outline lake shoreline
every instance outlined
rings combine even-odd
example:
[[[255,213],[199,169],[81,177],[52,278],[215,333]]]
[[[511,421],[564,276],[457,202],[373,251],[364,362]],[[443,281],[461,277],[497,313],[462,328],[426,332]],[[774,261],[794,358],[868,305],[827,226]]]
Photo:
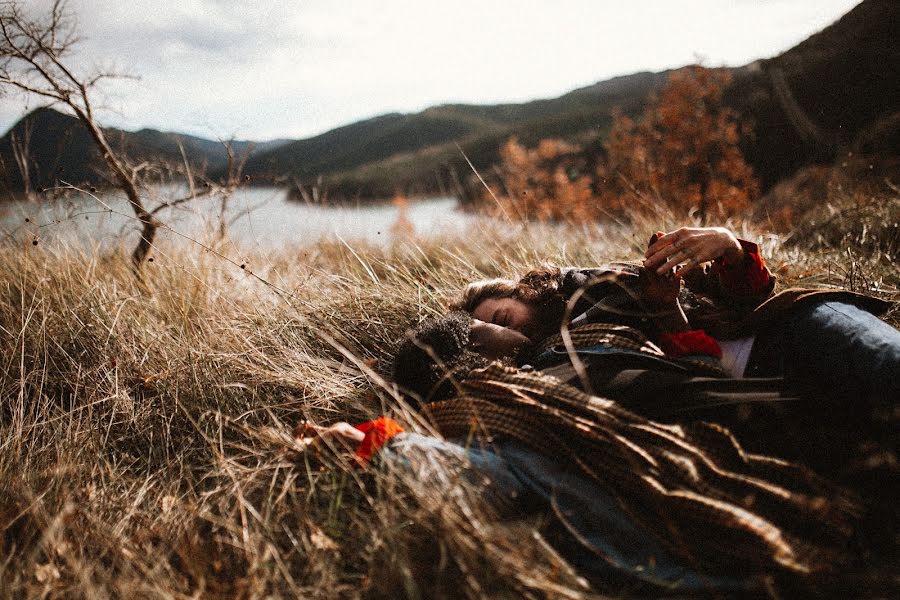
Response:
[[[395,223],[404,220],[417,235],[429,235],[467,227],[477,217],[459,210],[459,202],[453,197],[415,199],[402,206],[389,202],[330,205],[290,200],[284,188],[239,188],[226,200],[224,216],[222,197],[207,196],[161,211],[158,216],[165,225],[160,231],[159,244],[169,238],[198,238],[217,234],[224,226],[232,242],[239,246],[264,249],[299,243],[307,245],[324,238],[362,239],[375,243],[385,243],[392,239]],[[139,223],[122,194],[98,193],[73,193],[40,202],[25,200],[0,205],[0,235],[16,242],[33,241],[82,245],[87,242],[111,245],[121,242],[130,243],[138,234]],[[166,200],[187,194],[185,189],[166,187],[154,190],[147,195],[147,205],[151,210]]]

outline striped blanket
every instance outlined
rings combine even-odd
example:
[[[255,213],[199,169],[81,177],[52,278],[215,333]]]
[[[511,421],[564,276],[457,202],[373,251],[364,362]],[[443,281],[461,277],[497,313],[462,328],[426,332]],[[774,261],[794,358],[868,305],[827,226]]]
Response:
[[[653,422],[628,411],[613,401],[586,394],[551,377],[532,372],[524,372],[495,363],[473,372],[459,384],[456,398],[426,405],[423,411],[445,437],[483,436],[512,438],[592,478],[615,496],[623,509],[685,561],[701,571],[740,574],[786,572],[805,575],[833,571],[844,562],[858,509],[852,497],[798,464],[746,452],[726,429],[714,424],[667,425]]]

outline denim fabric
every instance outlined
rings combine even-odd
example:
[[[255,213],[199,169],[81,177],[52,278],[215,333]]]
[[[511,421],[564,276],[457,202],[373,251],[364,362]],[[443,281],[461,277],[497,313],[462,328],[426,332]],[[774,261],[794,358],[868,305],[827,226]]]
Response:
[[[827,301],[804,306],[786,316],[784,321],[759,335],[748,370],[754,376],[784,375],[787,385],[798,393],[807,397],[840,403],[862,402],[875,404],[896,403],[900,395],[900,332],[874,315],[853,305],[843,302]]]
[[[671,554],[656,538],[627,515],[612,496],[597,482],[579,473],[567,469],[553,459],[534,452],[519,443],[508,441],[497,441],[486,447],[464,447],[458,443],[412,433],[403,433],[394,438],[382,452],[383,460],[406,466],[425,463],[432,465],[443,460],[455,462],[464,457],[468,463],[467,479],[484,490],[490,500],[499,504],[507,511],[521,516],[539,509],[553,516],[547,537],[580,573],[600,585],[617,591],[630,586],[633,590],[667,588],[686,591],[714,590],[727,591],[749,590],[753,585],[748,581],[702,574]],[[421,481],[423,471],[416,468],[415,475]]]

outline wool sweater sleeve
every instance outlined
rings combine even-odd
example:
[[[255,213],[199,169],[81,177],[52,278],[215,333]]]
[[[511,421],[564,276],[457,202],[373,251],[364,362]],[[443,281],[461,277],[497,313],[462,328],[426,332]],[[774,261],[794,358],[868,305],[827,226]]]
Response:
[[[380,417],[380,418],[354,426],[355,428],[365,434],[364,438],[356,449],[355,454],[362,464],[367,464],[378,451],[391,439],[400,433],[405,431],[403,427],[395,421],[389,417]]]
[[[742,259],[735,261],[728,261],[725,257],[721,257],[715,261],[713,269],[717,274],[723,290],[734,295],[745,296],[756,296],[770,293],[774,284],[774,279],[761,255],[757,244],[744,240],[738,239],[744,252]]]
[[[678,358],[689,356],[707,356],[715,358],[721,358],[721,347],[717,341],[702,330],[691,330],[678,332],[664,333],[660,335],[660,346],[667,356]]]

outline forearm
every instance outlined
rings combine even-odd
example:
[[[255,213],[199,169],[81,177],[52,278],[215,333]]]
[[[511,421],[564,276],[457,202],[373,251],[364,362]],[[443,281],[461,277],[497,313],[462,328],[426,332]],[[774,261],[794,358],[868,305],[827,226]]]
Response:
[[[408,481],[427,487],[431,493],[447,494],[453,486],[463,486],[468,489],[476,489],[481,499],[501,515],[517,514],[528,507],[530,492],[515,474],[501,454],[490,447],[465,446],[453,441],[407,431],[394,437],[378,454],[378,461],[387,468],[408,476]]]

